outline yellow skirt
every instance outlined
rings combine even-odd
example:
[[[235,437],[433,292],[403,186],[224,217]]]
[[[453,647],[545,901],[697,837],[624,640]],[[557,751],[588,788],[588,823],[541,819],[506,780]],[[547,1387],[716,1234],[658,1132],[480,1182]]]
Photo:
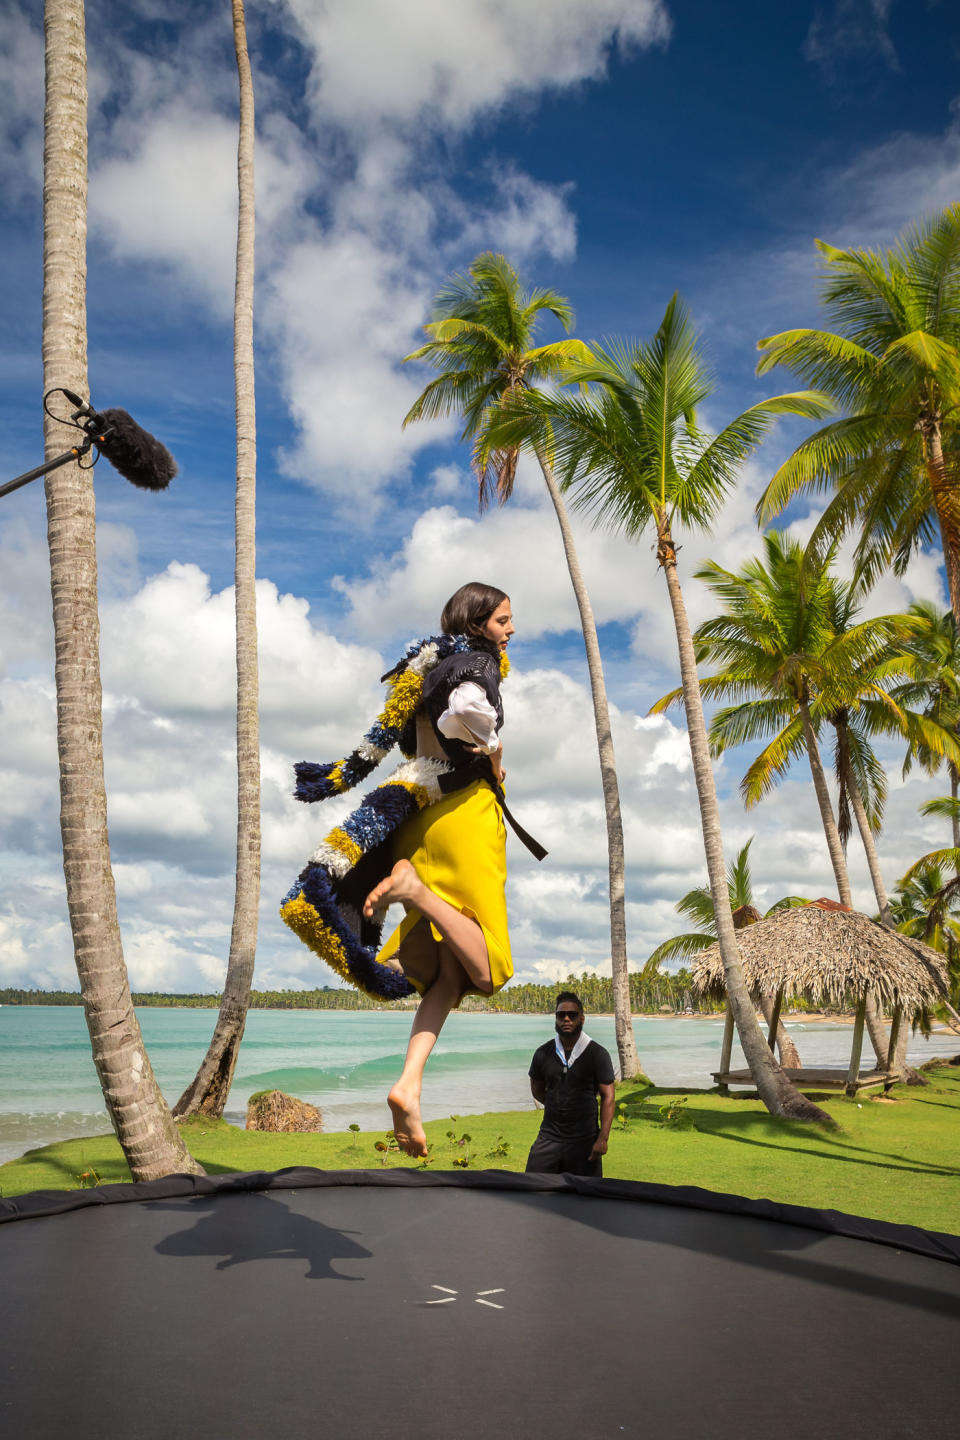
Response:
[[[436,894],[481,925],[489,959],[494,994],[513,976],[505,898],[506,866],[506,830],[500,808],[488,783],[478,781],[415,814],[399,829],[394,840],[394,861],[405,857],[414,865],[422,881]],[[384,963],[396,955],[404,939],[423,917],[412,909],[386,942],[376,959]],[[432,934],[437,942],[443,938],[431,923]],[[411,975],[410,980],[422,994],[422,988]]]

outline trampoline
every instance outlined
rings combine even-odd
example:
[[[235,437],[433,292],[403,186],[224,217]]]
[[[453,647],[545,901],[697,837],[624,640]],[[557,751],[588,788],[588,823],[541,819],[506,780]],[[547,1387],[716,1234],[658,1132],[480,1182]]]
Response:
[[[12,1440],[146,1440],[203,1434],[217,1440],[418,1437],[470,1440],[519,1434],[562,1440],[631,1436],[655,1440],[736,1440],[788,1430],[819,1440],[907,1440],[942,1432],[960,1401],[960,1237],[682,1187],[500,1172],[324,1171],[290,1169],[268,1174],[193,1177],[0,1199],[1,1340],[3,1433]]]

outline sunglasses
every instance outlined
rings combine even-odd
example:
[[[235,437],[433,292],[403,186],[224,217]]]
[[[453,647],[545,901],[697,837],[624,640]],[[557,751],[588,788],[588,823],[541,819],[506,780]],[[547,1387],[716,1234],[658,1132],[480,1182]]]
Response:
[[[555,1012],[557,1020],[568,1019],[576,1020],[580,1018],[581,1011],[565,1010],[567,1011],[557,1011]]]

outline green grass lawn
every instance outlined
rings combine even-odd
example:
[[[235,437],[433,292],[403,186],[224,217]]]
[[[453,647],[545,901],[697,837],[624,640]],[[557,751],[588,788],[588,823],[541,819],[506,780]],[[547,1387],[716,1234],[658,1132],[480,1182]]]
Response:
[[[929,1087],[896,1087],[888,1099],[817,1097],[839,1126],[834,1132],[772,1118],[757,1100],[726,1098],[710,1091],[650,1090],[645,1094],[629,1084],[617,1088],[627,1128],[615,1126],[605,1164],[606,1176],[701,1187],[748,1196],[841,1211],[960,1234],[960,1070],[947,1066],[929,1071]],[[326,1169],[416,1166],[421,1163],[374,1147],[384,1134],[277,1135],[241,1131],[222,1122],[192,1120],[182,1127],[190,1150],[210,1174],[305,1165]],[[539,1122],[533,1110],[428,1122],[429,1168],[448,1169],[465,1159],[470,1169],[522,1170]],[[118,1144],[111,1135],[48,1145],[0,1167],[0,1195],[10,1196],[38,1189],[74,1189],[86,1184],[122,1182],[131,1178]],[[663,1119],[666,1108],[680,1111],[680,1124]]]

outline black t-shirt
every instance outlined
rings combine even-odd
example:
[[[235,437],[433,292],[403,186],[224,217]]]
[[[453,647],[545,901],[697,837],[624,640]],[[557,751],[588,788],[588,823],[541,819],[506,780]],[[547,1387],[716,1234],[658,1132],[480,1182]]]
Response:
[[[597,1099],[599,1085],[614,1083],[613,1065],[609,1053],[593,1040],[571,1066],[565,1066],[558,1057],[555,1042],[551,1040],[535,1051],[529,1071],[530,1078],[544,1084],[545,1105],[541,1131],[564,1137],[596,1135],[599,1130]]]

